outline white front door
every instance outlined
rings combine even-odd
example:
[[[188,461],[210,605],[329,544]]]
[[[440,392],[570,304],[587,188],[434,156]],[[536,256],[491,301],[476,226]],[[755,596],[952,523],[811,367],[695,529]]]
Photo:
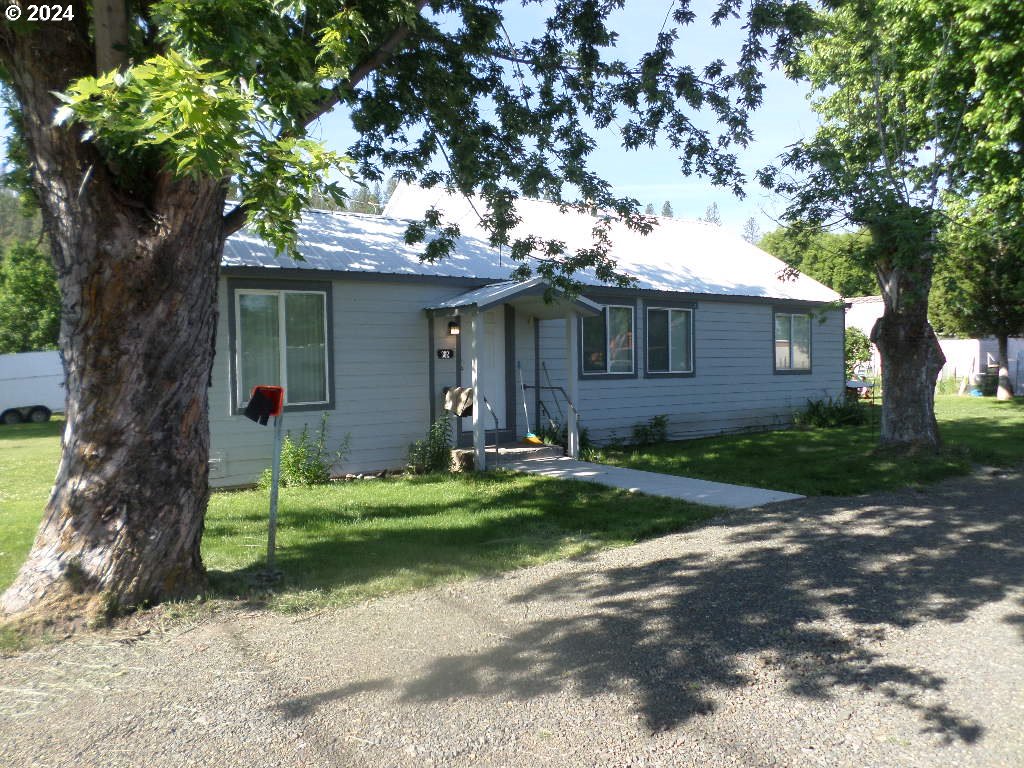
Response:
[[[506,429],[506,406],[508,393],[506,383],[505,326],[505,310],[503,305],[484,313],[484,340],[482,353],[481,368],[483,383],[483,393],[497,417],[499,428]],[[494,427],[494,421],[490,411],[485,409],[482,413],[485,419],[485,428],[491,431]]]

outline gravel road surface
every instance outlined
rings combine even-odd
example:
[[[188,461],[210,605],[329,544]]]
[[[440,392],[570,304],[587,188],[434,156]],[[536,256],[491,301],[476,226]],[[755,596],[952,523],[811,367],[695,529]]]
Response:
[[[292,615],[226,610],[192,623],[178,622],[137,637],[127,630],[86,635],[0,661],[0,766],[250,767],[289,766],[872,766],[1024,766],[1024,477],[1019,473],[985,473],[927,488],[844,499],[807,499],[724,516],[700,529],[570,561],[319,613]]]

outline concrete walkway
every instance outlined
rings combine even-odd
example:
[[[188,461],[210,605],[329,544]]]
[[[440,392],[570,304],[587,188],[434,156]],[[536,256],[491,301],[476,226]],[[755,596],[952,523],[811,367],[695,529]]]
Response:
[[[651,495],[665,496],[703,504],[736,509],[746,509],[770,503],[805,498],[797,494],[722,483],[585,462],[563,457],[537,457],[502,462],[503,469],[562,479],[579,480]]]

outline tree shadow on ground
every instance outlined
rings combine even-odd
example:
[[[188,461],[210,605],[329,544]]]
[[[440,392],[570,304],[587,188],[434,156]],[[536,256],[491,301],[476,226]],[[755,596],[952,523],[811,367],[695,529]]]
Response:
[[[955,625],[986,604],[1002,600],[1024,585],[1024,480],[1019,476],[948,482],[923,495],[910,491],[856,500],[808,500],[771,509],[761,518],[741,514],[716,523],[728,530],[722,552],[686,552],[639,566],[578,569],[541,584],[512,600],[517,603],[581,604],[581,611],[536,621],[493,650],[439,659],[402,693],[405,702],[429,702],[465,696],[529,698],[571,686],[583,698],[611,690],[632,694],[645,724],[653,732],[672,728],[715,708],[715,693],[752,683],[751,663],[778,668],[794,696],[828,700],[838,687],[874,692],[917,714],[924,730],[950,741],[977,742],[985,725],[942,698],[946,680],[923,667],[887,660],[883,643],[889,633],[931,620]]]
[[[456,502],[442,496],[428,502],[423,496],[408,496],[399,504],[387,505],[388,494],[355,509],[307,509],[283,504],[279,525],[276,565],[285,575],[280,593],[295,589],[343,590],[398,576],[411,586],[421,586],[447,579],[488,575],[574,552],[578,553],[684,529],[715,514],[719,510],[678,500],[627,493],[582,482],[545,480],[509,485],[509,475],[481,475],[468,480],[474,493],[460,495]],[[212,595],[232,597],[245,592],[247,584],[258,580],[266,565],[260,557],[237,570],[209,570]],[[209,523],[207,533],[226,538],[242,536],[246,524],[260,518],[247,515]],[[448,505],[459,507],[454,515]]]

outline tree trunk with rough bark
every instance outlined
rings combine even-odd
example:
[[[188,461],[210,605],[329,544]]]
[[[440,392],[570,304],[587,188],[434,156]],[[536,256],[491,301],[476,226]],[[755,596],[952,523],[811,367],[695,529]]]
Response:
[[[934,409],[934,389],[945,359],[935,333],[927,319],[927,296],[931,281],[931,261],[923,258],[920,267],[912,272],[898,268],[878,273],[883,290],[884,314],[875,323],[870,338],[880,351],[883,389],[880,440],[881,447],[934,450],[941,445]]]
[[[998,373],[997,396],[997,400],[1012,400],[1015,394],[1010,376],[1009,369],[1008,344],[1009,338],[1007,334],[1001,334],[997,336],[998,348]]]
[[[52,126],[56,102],[52,94],[94,65],[66,25],[41,25],[34,38],[0,37],[4,62],[19,61],[8,69],[22,110],[22,128],[62,293],[61,348],[67,383],[66,423],[58,472],[40,530],[25,564],[0,601],[0,613],[25,619],[109,615],[154,600],[193,593],[205,579],[199,547],[208,495],[207,467],[209,444],[207,394],[213,363],[218,265],[224,242],[224,184],[212,179],[177,180],[159,168],[142,169],[130,186],[77,131]]]

